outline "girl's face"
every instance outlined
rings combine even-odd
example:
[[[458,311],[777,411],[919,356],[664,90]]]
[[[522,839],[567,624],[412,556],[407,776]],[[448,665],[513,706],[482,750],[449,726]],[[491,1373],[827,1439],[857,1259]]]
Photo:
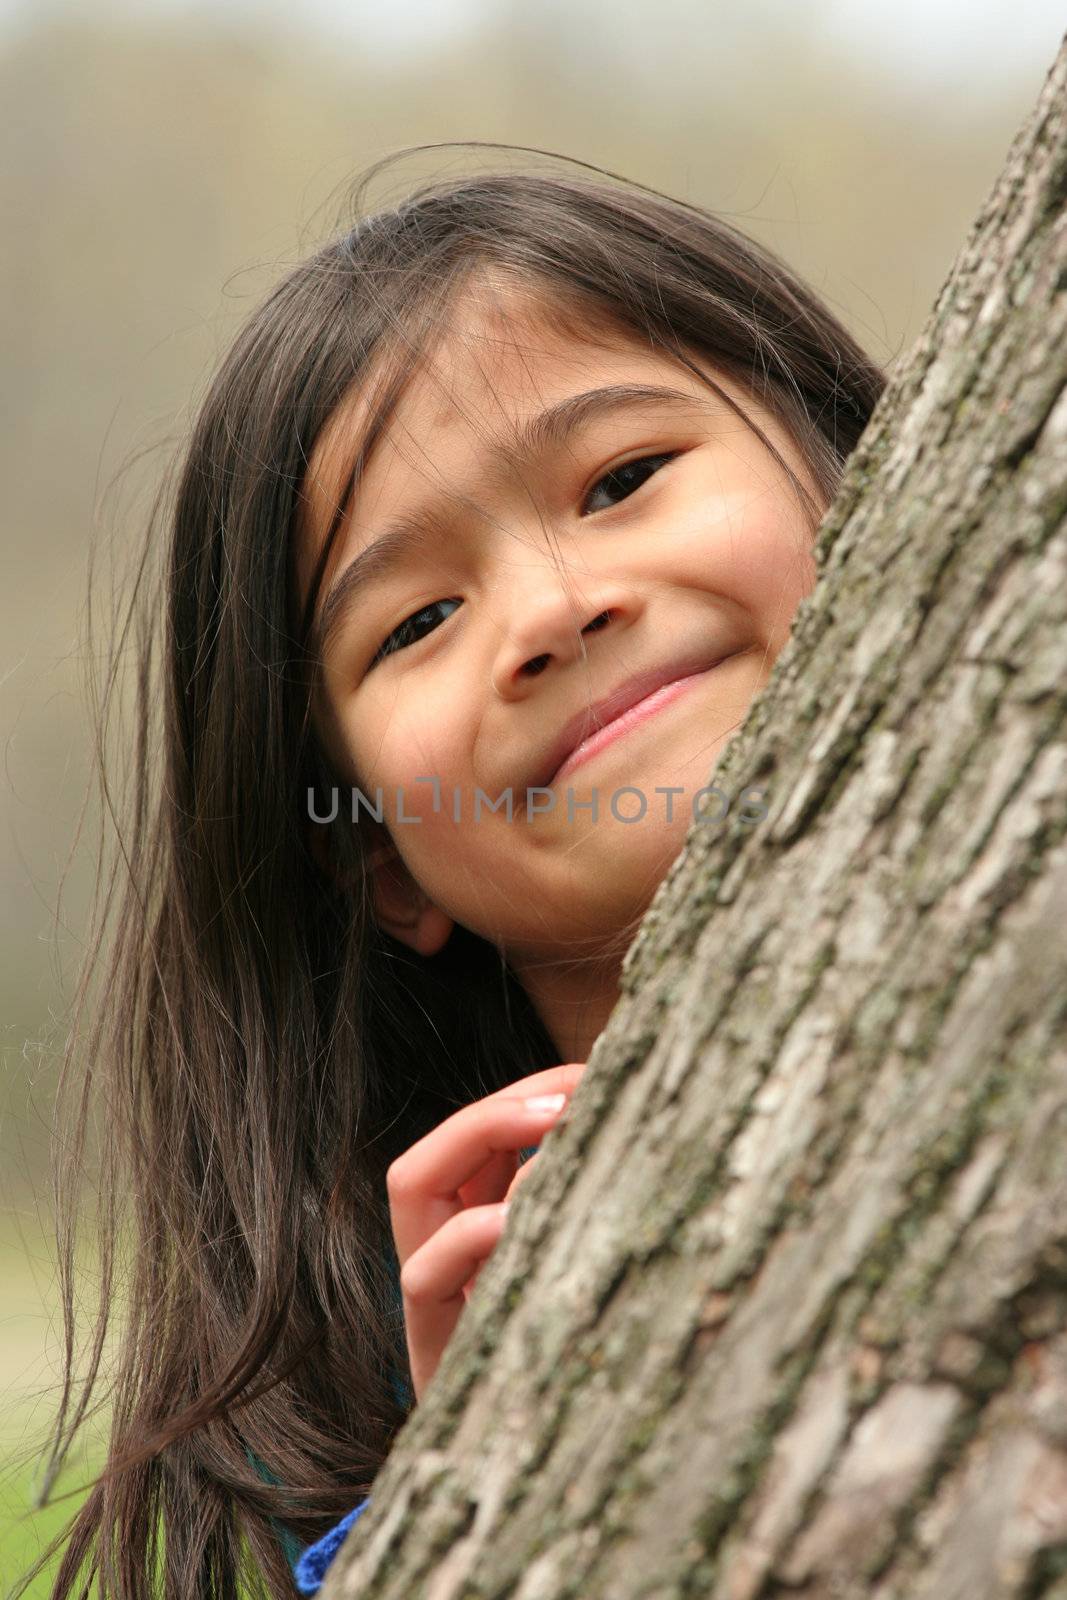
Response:
[[[318,733],[342,777],[375,804],[381,787],[385,829],[371,829],[384,850],[374,878],[376,915],[390,933],[427,955],[442,947],[455,920],[500,946],[560,1041],[559,1008],[581,970],[611,984],[637,923],[676,856],[723,745],[770,674],[800,600],[815,583],[810,522],[788,479],[753,432],[694,375],[642,343],[591,328],[581,345],[532,304],[503,289],[496,298],[468,295],[453,311],[449,334],[411,381],[369,458],[347,522],[335,542],[316,605],[316,626],[332,613],[313,710]],[[312,451],[295,566],[301,603],[351,466],[369,405],[365,384],[338,408]],[[565,729],[609,730],[613,711],[588,711],[649,673],[678,685],[556,773]],[[821,505],[820,494],[789,435],[764,409],[694,353],[694,358],[763,428]],[[393,524],[417,515],[417,534],[392,547]],[[364,574],[338,609],[334,601],[358,560]],[[351,816],[351,790],[343,788],[342,816]]]

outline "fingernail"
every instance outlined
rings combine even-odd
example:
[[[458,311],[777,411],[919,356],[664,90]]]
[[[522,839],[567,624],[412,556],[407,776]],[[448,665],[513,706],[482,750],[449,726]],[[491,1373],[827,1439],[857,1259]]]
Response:
[[[523,1104],[527,1110],[534,1113],[546,1113],[560,1110],[566,1102],[567,1097],[563,1092],[549,1095],[535,1096],[526,1099]]]
[[[506,1216],[510,1207],[510,1201],[505,1201],[500,1204],[499,1211],[502,1218]]]

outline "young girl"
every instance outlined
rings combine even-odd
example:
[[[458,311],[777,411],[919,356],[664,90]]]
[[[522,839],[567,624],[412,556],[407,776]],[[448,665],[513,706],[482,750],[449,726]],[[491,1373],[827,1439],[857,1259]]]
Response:
[[[139,678],[133,795],[116,924],[83,1065],[101,1096],[102,1304],[84,1390],[66,1389],[53,1443],[53,1474],[86,1415],[117,1280],[116,1250],[128,1246],[105,1466],[67,1534],[53,1600],[96,1589],[102,1596],[284,1594],[313,1591],[412,1407],[424,1394],[480,1269],[497,1243],[520,1164],[553,1126],[614,1003],[623,955],[696,815],[719,752],[766,680],[815,575],[811,539],[881,389],[882,375],[828,310],[778,259],[703,211],[591,168],[596,175],[502,172],[433,183],[355,226],[288,274],[242,329],[202,402],[166,515],[161,679],[149,636]],[[64,1295],[71,1317],[74,1185],[90,1115],[81,1093],[66,1182]]]

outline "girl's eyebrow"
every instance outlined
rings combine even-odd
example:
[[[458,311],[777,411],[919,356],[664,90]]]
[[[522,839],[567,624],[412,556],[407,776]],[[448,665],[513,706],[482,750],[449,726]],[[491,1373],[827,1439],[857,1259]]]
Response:
[[[619,410],[659,407],[703,409],[703,403],[694,393],[664,385],[618,384],[585,391],[567,397],[522,423],[507,440],[491,444],[486,454],[493,464],[527,461],[551,446],[562,444],[594,418]],[[414,556],[441,532],[437,509],[432,505],[421,505],[392,517],[380,533],[343,569],[328,592],[310,634],[311,654],[323,657],[355,597]]]

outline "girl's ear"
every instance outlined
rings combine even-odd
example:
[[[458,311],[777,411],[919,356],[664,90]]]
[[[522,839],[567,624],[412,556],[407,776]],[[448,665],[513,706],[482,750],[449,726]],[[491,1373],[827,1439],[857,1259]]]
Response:
[[[381,927],[393,937],[424,956],[434,955],[447,944],[455,920],[434,904],[414,880],[385,830],[378,831],[372,824],[372,830],[377,836],[367,852],[368,872],[375,918]],[[311,824],[307,836],[312,855],[324,873],[343,889],[354,887],[350,879],[339,873],[332,858],[325,828]]]
[[[368,862],[376,921],[393,937],[425,957],[437,954],[447,942],[454,926],[454,920],[431,900],[416,882],[392,844],[383,844],[370,851]]]

